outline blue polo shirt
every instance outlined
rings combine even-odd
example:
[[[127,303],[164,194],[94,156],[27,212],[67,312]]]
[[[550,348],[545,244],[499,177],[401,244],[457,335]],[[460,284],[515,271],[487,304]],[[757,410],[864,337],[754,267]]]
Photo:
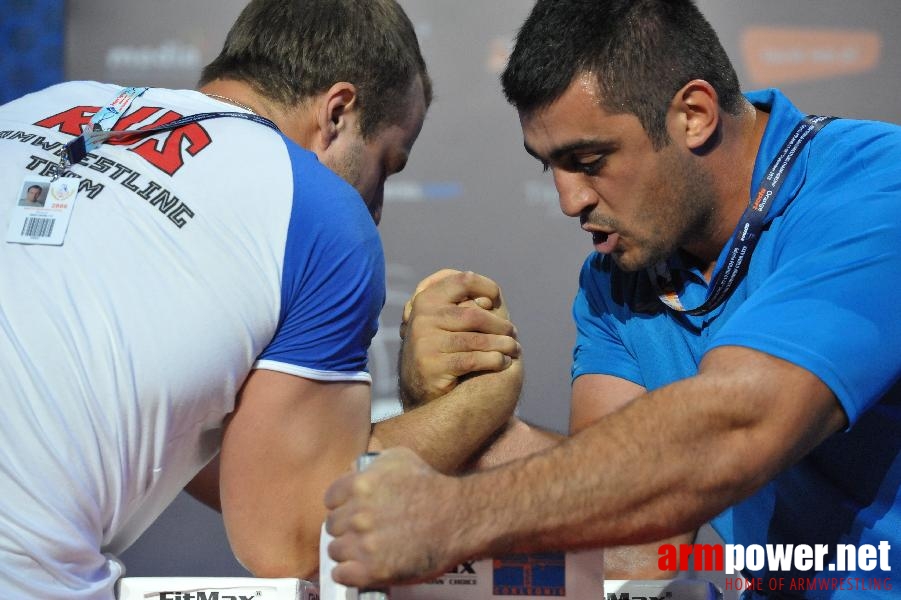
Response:
[[[837,433],[750,498],[719,515],[712,523],[727,543],[742,544],[873,544],[888,540],[891,547],[889,564],[901,566],[901,384],[901,303],[896,292],[901,281],[901,128],[887,123],[841,119],[829,124],[804,148],[775,200],[746,275],[728,300],[710,314],[695,317],[662,309],[645,273],[623,273],[609,257],[594,253],[584,262],[573,312],[578,331],[571,377],[592,373],[619,376],[652,390],[695,374],[702,358],[709,349],[727,345],[748,347],[786,360],[813,372],[833,390],[851,423],[846,431]],[[767,168],[802,115],[777,89],[748,93],[748,100],[770,115],[755,165],[749,199],[756,193]],[[686,306],[699,306],[707,295],[707,284],[699,271],[684,264],[678,255],[670,258],[670,269],[681,271],[685,284],[679,295]],[[771,573],[771,577],[890,578],[890,572],[857,569],[841,571]],[[829,589],[803,592],[806,598],[862,598],[869,592],[858,590]],[[766,578],[766,568],[745,575]],[[718,269],[728,253],[728,243],[719,258]]]

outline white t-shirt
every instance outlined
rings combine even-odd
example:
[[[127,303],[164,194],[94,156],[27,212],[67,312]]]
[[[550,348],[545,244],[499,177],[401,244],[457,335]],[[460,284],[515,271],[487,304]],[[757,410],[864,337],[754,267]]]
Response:
[[[217,450],[223,417],[232,410],[238,389],[254,366],[321,380],[369,381],[365,357],[384,298],[384,261],[376,227],[356,191],[306,152],[270,128],[239,118],[216,118],[122,144],[104,144],[72,169],[80,188],[63,246],[0,242],[0,462],[0,578],[5,597],[52,598],[109,598],[122,567],[113,556],[130,545]],[[26,181],[49,173],[63,146],[97,110],[118,95],[119,86],[81,82],[58,85],[0,107],[0,235],[5,233]],[[151,89],[137,100],[114,128],[134,129],[182,115],[241,110],[194,91]]]

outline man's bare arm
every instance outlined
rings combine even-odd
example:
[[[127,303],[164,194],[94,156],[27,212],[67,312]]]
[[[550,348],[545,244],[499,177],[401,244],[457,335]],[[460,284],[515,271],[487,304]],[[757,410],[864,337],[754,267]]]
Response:
[[[447,473],[458,471],[469,462],[471,456],[480,448],[509,420],[518,398],[522,382],[522,367],[520,359],[516,359],[502,372],[481,374],[460,384],[447,394],[403,414],[375,425],[370,446],[370,450],[380,450],[393,446],[404,446],[411,449],[437,470]]]
[[[486,473],[483,480],[460,481],[463,486],[512,486],[511,493],[492,497],[502,504],[516,504],[501,512],[526,517],[487,528],[485,540],[501,529],[506,533],[487,543],[490,552],[494,544],[525,550],[551,545],[571,548],[597,544],[605,546],[648,542],[692,529],[754,492],[845,424],[844,414],[831,391],[808,371],[775,357],[741,347],[726,347],[713,350],[701,362],[699,374],[643,396],[545,453],[532,456],[514,469]],[[524,497],[515,493],[526,481],[543,479],[551,483]],[[653,431],[640,445],[632,443],[635,431]]]
[[[627,405],[636,398],[646,393],[645,388],[627,380],[613,376],[598,374],[589,374],[578,377],[573,383],[570,425],[570,434],[576,434]],[[658,566],[659,550],[660,544],[671,544],[675,545],[692,543],[698,531],[692,530],[681,534],[646,544],[607,547],[604,553],[604,563],[605,577],[609,579],[659,579],[674,577],[671,571],[661,571]],[[642,430],[634,433],[639,436],[646,431]]]
[[[548,430],[526,422],[514,416],[492,436],[480,451],[474,455],[466,466],[465,471],[472,471],[489,469],[548,448],[560,442],[565,436],[554,431]]]
[[[237,559],[256,576],[308,578],[317,571],[320,528],[326,514],[321,500],[325,489],[335,478],[348,471],[356,456],[365,451],[369,434],[369,384],[353,382],[321,382],[274,371],[256,370],[251,373],[242,389],[236,410],[226,425],[220,456],[221,505],[228,538]]]
[[[832,392],[812,373],[778,358],[741,347],[720,347],[706,354],[697,375],[647,394],[551,449],[494,469],[459,478],[443,476],[428,469],[409,452],[388,452],[365,473],[340,479],[326,494],[329,530],[335,537],[329,552],[340,563],[332,573],[336,580],[349,585],[369,585],[387,581],[422,580],[465,558],[547,548],[564,549],[644,543],[689,531],[752,493],[846,424],[846,418]],[[632,443],[635,430],[653,431],[640,446]],[[393,548],[391,553],[367,551],[376,548]],[[402,502],[393,494],[403,488]],[[366,513],[365,522],[355,515]]]
[[[492,307],[501,305],[500,291],[492,280],[469,273],[458,273],[419,296],[415,309],[426,316],[407,332],[407,340],[428,342],[434,327],[466,332],[459,345],[438,348],[442,355],[435,360],[444,367],[446,359],[461,368],[478,370],[486,374],[441,396],[424,400],[413,410],[375,425],[370,436],[370,387],[362,383],[324,383],[273,371],[259,370],[252,372],[242,389],[236,409],[226,424],[220,458],[197,476],[188,488],[212,507],[220,500],[230,541],[238,559],[258,576],[310,576],[318,564],[319,530],[325,514],[322,498],[327,485],[349,469],[355,457],[366,450],[401,445],[414,449],[439,470],[452,471],[469,458],[512,414],[523,378],[512,324],[503,316],[472,303],[468,306],[455,306],[478,297]],[[221,494],[216,494],[217,471]],[[440,310],[450,304],[453,311]]]

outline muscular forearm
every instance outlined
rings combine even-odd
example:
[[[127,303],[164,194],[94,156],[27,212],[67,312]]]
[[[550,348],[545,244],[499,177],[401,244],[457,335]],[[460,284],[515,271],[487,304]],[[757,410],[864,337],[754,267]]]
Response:
[[[376,424],[370,442],[370,450],[379,450],[393,446],[404,446],[413,450],[437,470],[448,473],[456,470],[469,460],[510,417],[518,399],[521,385],[521,362],[517,360],[507,369],[497,373],[484,373],[467,379],[447,394],[393,418]]]
[[[754,372],[753,376],[718,366],[714,375],[701,374],[653,392],[551,449],[502,468],[475,474],[459,480],[460,522],[479,524],[467,530],[469,548],[461,554],[488,556],[511,551],[528,551],[551,547],[565,549],[650,542],[695,528],[728,506],[744,498],[843,425],[843,414],[832,396],[819,381],[812,378],[785,388],[778,368]]]
[[[679,480],[689,478],[681,465],[669,464],[660,449],[664,437],[672,453],[679,453],[677,441],[657,427],[632,422],[633,427],[624,427],[630,412],[640,412],[627,408],[555,447],[502,468],[472,475],[461,480],[460,497],[465,499],[461,518],[480,525],[469,537],[475,545],[463,554],[487,556],[552,547],[560,549],[640,543],[674,534],[689,527],[674,524],[673,507],[666,507],[666,498],[675,493]],[[685,499],[681,497],[678,518],[683,521],[704,520],[699,510],[689,511]],[[652,470],[643,455],[660,459]],[[504,490],[501,495],[490,490]]]
[[[467,470],[481,470],[491,468],[551,447],[566,437],[561,434],[526,423],[516,417],[511,417],[507,423],[494,433],[485,445],[472,457],[466,467]]]

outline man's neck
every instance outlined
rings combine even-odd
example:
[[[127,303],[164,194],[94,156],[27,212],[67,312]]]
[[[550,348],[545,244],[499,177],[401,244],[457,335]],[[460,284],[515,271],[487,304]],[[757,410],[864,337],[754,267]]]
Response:
[[[287,108],[276,103],[257,93],[251,86],[244,82],[230,79],[216,79],[200,87],[198,91],[218,100],[230,103],[273,121],[281,132],[293,141],[305,148],[309,148],[312,132],[308,126],[308,119],[303,118],[304,106]]]
[[[738,116],[726,115],[723,119],[723,142],[715,151],[710,167],[713,174],[716,197],[720,199],[710,232],[705,241],[684,250],[693,258],[708,281],[712,278],[714,269],[720,253],[731,237],[749,203],[755,161],[770,115],[748,104],[745,110]]]

